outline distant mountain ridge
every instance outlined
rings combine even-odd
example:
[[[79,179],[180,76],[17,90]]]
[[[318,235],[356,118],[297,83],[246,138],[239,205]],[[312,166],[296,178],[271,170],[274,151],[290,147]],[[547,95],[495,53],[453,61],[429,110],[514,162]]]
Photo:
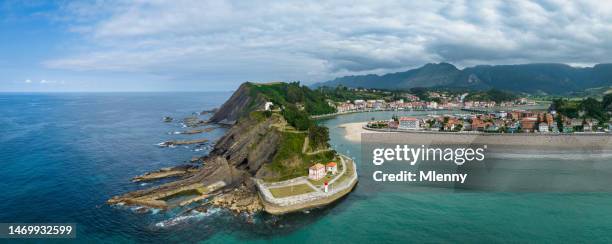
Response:
[[[481,65],[460,69],[449,63],[430,63],[418,68],[402,72],[379,75],[374,74],[353,76],[346,76],[315,84],[312,87],[319,87],[323,86],[334,87],[340,85],[357,88],[358,87],[384,89],[407,89],[417,87],[437,87],[483,89],[498,89],[516,92],[553,94],[562,94],[602,86],[612,86],[612,63],[598,64],[592,67],[573,67],[569,65],[557,63],[541,63],[510,65]]]

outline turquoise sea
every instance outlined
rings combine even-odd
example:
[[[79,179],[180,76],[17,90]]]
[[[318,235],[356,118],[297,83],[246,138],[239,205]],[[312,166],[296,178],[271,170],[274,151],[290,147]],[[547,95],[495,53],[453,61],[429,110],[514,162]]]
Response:
[[[308,243],[461,242],[465,243],[488,242],[612,242],[612,193],[482,193],[478,192],[444,193],[372,192],[366,184],[359,184],[351,194],[332,206],[278,217],[258,213],[253,219],[247,216],[235,216],[222,209],[212,209],[206,213],[186,212],[180,209],[169,212],[138,213],[134,208],[106,205],[105,201],[112,196],[137,189],[153,186],[130,182],[130,178],[148,171],[184,163],[193,157],[205,154],[210,145],[169,148],[160,148],[155,144],[170,139],[206,137],[213,140],[221,136],[225,129],[221,128],[204,135],[174,135],[174,131],[184,130],[179,121],[193,113],[217,107],[230,96],[230,92],[214,93],[48,93],[26,94],[8,93],[0,94],[0,185],[0,222],[68,222],[77,224],[77,238],[69,241],[77,243],[161,243],[190,242],[233,243],[241,242]],[[346,115],[319,121],[330,128],[332,146],[338,151],[354,157],[358,166],[362,163],[359,144],[346,141],[338,124],[390,117],[390,112],[375,113]],[[177,119],[171,123],[162,123],[161,118],[168,115]]]

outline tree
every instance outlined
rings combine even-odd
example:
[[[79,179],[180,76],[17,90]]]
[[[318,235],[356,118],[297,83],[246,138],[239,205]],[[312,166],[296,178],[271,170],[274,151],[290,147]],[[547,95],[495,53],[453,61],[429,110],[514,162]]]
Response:
[[[612,93],[608,94],[606,94],[603,98],[602,104],[603,108],[607,110],[608,111],[612,111]]]
[[[556,121],[558,129],[562,132],[564,128],[562,116],[561,115],[557,115]]]
[[[329,131],[327,127],[320,126],[316,125],[311,125],[308,130],[308,134],[310,147],[314,150],[321,148],[328,148],[329,146],[328,142],[329,138]]]
[[[309,115],[305,112],[300,110],[293,104],[288,104],[284,110],[282,112],[283,116],[287,121],[290,125],[294,126],[296,129],[301,130],[306,130],[311,126],[312,122],[309,117]]]
[[[597,100],[593,98],[588,98],[584,100],[583,100],[580,105],[580,109],[585,112],[585,117],[590,118],[594,118],[600,121],[606,120],[607,122],[607,115],[604,111],[604,106],[603,108],[602,103]]]

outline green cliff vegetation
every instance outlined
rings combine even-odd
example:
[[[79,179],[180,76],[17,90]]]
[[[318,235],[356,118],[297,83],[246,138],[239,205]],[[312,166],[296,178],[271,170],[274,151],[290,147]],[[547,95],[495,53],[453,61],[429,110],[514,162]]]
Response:
[[[285,132],[282,133],[281,142],[278,148],[278,150],[272,162],[266,166],[274,172],[274,176],[266,179],[267,180],[276,181],[285,180],[306,175],[310,166],[317,162],[325,162],[332,161],[337,153],[332,150],[310,155],[302,152],[303,145],[307,134],[303,133],[297,133]]]
[[[465,99],[465,100],[470,101],[494,101],[498,103],[500,102],[511,101],[517,99],[518,97],[512,93],[503,91],[495,89],[491,89],[487,91],[483,91],[471,92]]]
[[[350,89],[345,86],[340,85],[336,87],[320,87],[316,90],[324,95],[326,98],[336,102],[340,102],[351,101],[358,99],[371,100],[385,99],[389,93],[381,90],[376,91],[358,88],[356,89]]]
[[[551,108],[555,110],[559,113],[570,118],[591,118],[599,120],[601,122],[606,122],[610,119],[610,115],[612,112],[612,94],[606,94],[601,101],[593,98],[588,98],[581,100],[558,99],[554,99]]]
[[[299,82],[283,83],[285,82],[279,82],[275,83],[268,83],[264,84],[246,83],[251,86],[251,96],[262,96],[266,98],[266,100],[273,102],[275,106],[287,107],[289,105],[293,105],[296,107],[290,109],[296,109],[304,112],[309,115],[314,115],[327,114],[335,112],[335,109],[328,104],[325,97],[321,92],[312,90],[306,86],[301,86]]]
[[[279,82],[265,84],[249,83],[245,84],[252,102],[247,107],[251,112],[248,119],[263,121],[275,114],[280,115],[286,121],[286,125],[282,124],[277,124],[281,137],[272,161],[265,166],[271,173],[265,180],[283,180],[306,175],[309,168],[313,163],[331,161],[336,155],[335,151],[329,149],[329,133],[327,128],[317,125],[309,116],[314,115],[327,114],[336,112],[334,107],[329,105],[325,96],[320,90],[313,90],[296,82],[286,83]],[[263,111],[262,101],[274,103],[270,111]],[[310,148],[308,152],[304,152],[304,148]],[[316,149],[321,151],[313,153]]]

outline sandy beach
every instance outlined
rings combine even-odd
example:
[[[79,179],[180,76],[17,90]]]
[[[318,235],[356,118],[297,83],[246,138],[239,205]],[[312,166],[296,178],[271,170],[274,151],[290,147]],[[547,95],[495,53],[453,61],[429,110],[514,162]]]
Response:
[[[528,133],[506,134],[476,133],[470,133],[428,132],[418,131],[385,132],[366,129],[362,127],[368,122],[354,122],[340,125],[339,127],[344,129],[345,133],[344,138],[352,142],[361,142],[362,137],[369,142],[393,143],[432,144],[477,144],[500,145],[518,147],[542,147],[587,149],[612,149],[612,134],[546,134]]]
[[[361,142],[361,134],[364,133],[385,133],[383,132],[369,131],[362,128],[368,123],[366,122],[351,122],[353,123],[348,123],[342,124],[337,127],[342,128],[345,130],[344,138],[352,142]]]

